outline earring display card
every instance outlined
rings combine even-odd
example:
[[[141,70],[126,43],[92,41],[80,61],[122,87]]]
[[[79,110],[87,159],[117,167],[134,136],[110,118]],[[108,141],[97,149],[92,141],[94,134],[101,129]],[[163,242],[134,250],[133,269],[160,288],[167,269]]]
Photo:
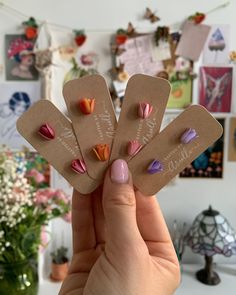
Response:
[[[98,75],[92,75],[70,81],[64,86],[63,93],[67,107],[72,123],[75,134],[79,143],[82,154],[87,167],[88,175],[94,179],[101,179],[109,163],[109,152],[111,149],[117,123],[109,91],[104,78]],[[91,109],[89,114],[85,114],[80,108],[79,105],[85,98],[90,99],[94,99],[95,105]],[[93,150],[96,145],[102,145],[97,148],[97,155]],[[98,158],[99,155],[100,161]]]
[[[228,161],[236,161],[236,117],[230,119],[229,138],[229,146],[228,157]]]
[[[125,95],[113,144],[113,147],[110,162],[120,157],[128,162],[138,149],[145,146],[159,131],[167,103],[171,87],[168,81],[161,78],[157,78],[140,74],[138,74],[133,76],[129,79]],[[148,116],[148,111],[151,107],[152,109]],[[130,143],[132,146],[128,147]]]
[[[82,194],[86,194],[94,191],[99,184],[99,182],[90,178],[86,172],[82,174],[75,173],[71,168],[71,162],[75,159],[83,159],[72,128],[71,122],[48,100],[41,100],[35,104],[18,119],[17,124],[17,129],[22,136],[53,166],[72,186]],[[51,140],[47,140],[38,134],[40,127],[46,123],[55,131],[55,138]]]
[[[223,129],[221,125],[217,121],[204,107],[194,105],[185,110],[183,113],[174,120],[159,134],[154,137],[152,141],[137,154],[128,164],[129,168],[132,172],[134,184],[140,191],[146,195],[152,195],[156,193],[170,181],[175,176],[187,166],[199,155],[222,135]],[[180,139],[183,134],[188,128],[194,129],[198,135],[194,140],[187,144],[181,143]],[[163,165],[163,170],[158,173],[153,174],[149,174],[147,170],[149,166],[154,160],[156,160]]]

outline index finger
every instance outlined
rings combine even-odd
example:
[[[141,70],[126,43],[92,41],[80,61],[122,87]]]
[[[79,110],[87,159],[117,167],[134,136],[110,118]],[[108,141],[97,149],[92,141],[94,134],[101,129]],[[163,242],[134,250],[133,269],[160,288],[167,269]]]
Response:
[[[169,232],[164,218],[160,207],[155,195],[153,196],[144,196],[140,191],[136,191],[136,210],[137,222],[139,230],[141,234],[149,249],[149,253],[152,255],[166,258],[167,257],[172,258],[170,259],[176,261],[176,256],[175,252]]]
[[[83,195],[74,189],[72,197],[72,223],[73,245],[73,250],[74,254],[80,252],[96,247],[96,238],[95,233],[93,213],[92,206],[92,198],[91,194],[87,195]]]

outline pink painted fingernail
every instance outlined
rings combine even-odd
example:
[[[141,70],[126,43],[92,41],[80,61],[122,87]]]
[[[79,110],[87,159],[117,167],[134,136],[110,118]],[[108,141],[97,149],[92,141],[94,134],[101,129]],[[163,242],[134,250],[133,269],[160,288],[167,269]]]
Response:
[[[126,161],[120,159],[113,161],[111,168],[111,175],[110,175],[112,182],[120,184],[127,183],[129,178],[129,172],[128,167]]]

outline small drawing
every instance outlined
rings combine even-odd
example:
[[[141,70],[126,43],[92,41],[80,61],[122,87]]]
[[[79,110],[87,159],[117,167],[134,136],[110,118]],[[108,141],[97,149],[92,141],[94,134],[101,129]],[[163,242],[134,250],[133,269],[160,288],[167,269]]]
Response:
[[[4,119],[4,124],[2,124],[1,128],[0,133],[3,138],[7,138],[10,139],[15,136],[18,136],[18,134],[15,127],[17,119],[30,107],[31,103],[30,97],[29,97],[27,93],[23,92],[15,92],[10,98],[8,102],[1,105],[0,106],[1,110],[0,111],[0,117]]]

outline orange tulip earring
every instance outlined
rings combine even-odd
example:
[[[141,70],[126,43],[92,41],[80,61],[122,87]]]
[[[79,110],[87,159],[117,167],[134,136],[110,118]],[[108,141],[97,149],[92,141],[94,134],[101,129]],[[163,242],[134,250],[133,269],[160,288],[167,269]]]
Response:
[[[99,161],[105,161],[109,159],[110,151],[109,145],[107,144],[98,144],[93,148],[93,152],[94,152],[96,156]]]
[[[82,113],[86,115],[88,115],[92,113],[93,113],[95,105],[95,99],[85,98],[79,100],[79,108]]]

